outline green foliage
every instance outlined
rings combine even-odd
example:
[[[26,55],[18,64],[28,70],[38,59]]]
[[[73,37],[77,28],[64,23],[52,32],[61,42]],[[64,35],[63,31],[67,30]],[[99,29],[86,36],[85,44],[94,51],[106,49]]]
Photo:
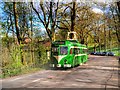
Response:
[[[36,65],[41,67],[48,63],[49,60],[47,59],[46,52],[46,46],[45,48],[42,44],[38,44],[38,46],[36,45],[37,46],[36,50],[35,54],[36,52],[36,59],[35,63]]]
[[[56,40],[66,40],[67,38],[67,36],[68,30],[59,30],[58,33],[58,35],[56,35]]]
[[[32,70],[39,70],[47,64],[49,60],[47,59],[46,54],[46,47],[45,47],[41,44],[36,43],[32,43],[28,45],[29,44],[25,44],[15,45],[13,42],[9,48],[9,51],[5,46],[1,49],[3,50],[2,56],[3,54],[2,58],[3,56],[2,67],[2,76],[0,76],[0,77],[5,78],[5,77],[18,75],[26,72],[30,72]],[[4,54],[8,55],[7,56],[7,58],[5,58]],[[22,62],[21,58],[22,56],[23,57],[23,62]],[[22,55],[21,57],[21,52],[22,54]],[[33,57],[31,58],[31,55]],[[30,60],[32,59],[33,59],[34,60]]]
[[[10,46],[9,50],[5,52],[2,52],[4,53],[2,54],[7,53],[9,57],[7,57],[7,61],[5,57],[4,59],[5,56],[3,56],[3,61],[2,65],[3,77],[16,75],[16,74],[20,72],[20,67],[22,67],[21,60],[20,51],[20,47],[13,44],[11,45],[13,46]],[[2,49],[5,50],[5,47]]]
[[[14,41],[15,40],[11,37],[3,37],[2,40],[2,45],[6,47],[7,47],[13,43]]]

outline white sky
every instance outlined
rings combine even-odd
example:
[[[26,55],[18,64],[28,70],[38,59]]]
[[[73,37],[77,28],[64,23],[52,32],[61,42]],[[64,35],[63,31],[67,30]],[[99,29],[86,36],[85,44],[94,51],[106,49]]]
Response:
[[[93,8],[92,11],[99,14],[103,14],[103,11],[101,9],[97,8]]]
[[[113,2],[120,1],[120,0],[75,0],[78,2],[94,2],[92,1],[99,2],[104,2],[108,3]],[[17,2],[27,2],[25,1],[29,2],[33,1],[34,2],[39,2],[39,0],[15,0]],[[13,2],[14,0],[0,0],[0,3],[2,1],[9,2]],[[73,0],[71,0],[58,0],[60,1],[69,2]],[[45,1],[52,1],[50,0],[42,0]],[[51,0],[54,1],[59,1],[57,0]]]

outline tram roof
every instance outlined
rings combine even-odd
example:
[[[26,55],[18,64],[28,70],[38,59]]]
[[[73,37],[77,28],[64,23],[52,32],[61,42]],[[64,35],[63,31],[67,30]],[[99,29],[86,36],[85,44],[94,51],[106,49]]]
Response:
[[[63,40],[65,41],[61,40],[63,41],[57,40],[59,41],[54,41],[53,44],[56,45],[66,45],[75,46],[86,47],[86,45],[82,44],[81,44],[76,40]]]

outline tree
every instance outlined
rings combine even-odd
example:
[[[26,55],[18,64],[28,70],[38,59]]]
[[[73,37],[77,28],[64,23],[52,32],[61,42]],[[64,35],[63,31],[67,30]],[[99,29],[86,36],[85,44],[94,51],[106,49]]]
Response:
[[[120,1],[117,2],[118,14],[117,12],[119,20],[120,23]]]
[[[119,44],[120,46],[120,29],[119,31],[120,27],[119,29],[120,23],[120,1],[118,1],[117,4],[118,12],[117,10],[118,20],[119,18],[118,25],[118,31],[117,29],[116,33],[118,39]]]
[[[71,7],[71,31],[74,31],[75,22],[76,14],[76,0],[74,0],[72,1],[73,7]]]
[[[33,9],[37,15],[40,21],[43,25],[45,28],[48,35],[50,39],[50,40],[54,40],[55,28],[56,24],[57,16],[58,9],[59,0],[58,1],[57,3],[55,3],[51,1],[50,3],[48,2],[43,3],[43,2],[44,1],[40,0],[40,7],[41,11],[39,11],[42,13],[39,13],[39,12],[34,6],[32,1],[31,4],[31,5]]]
[[[13,7],[14,15],[14,19],[16,31],[17,38],[19,45],[21,43],[22,39],[20,35],[20,33],[18,25],[18,16],[17,9],[16,2],[13,2]]]
[[[119,28],[120,24],[120,1],[119,1],[116,3],[112,4],[110,9],[112,13],[112,15],[114,20],[112,21],[114,22],[113,26],[115,30],[115,33],[117,37],[118,45],[118,49],[120,50],[120,29],[119,31],[120,27]],[[119,52],[119,56],[120,55],[120,51],[117,52]],[[114,13],[115,11],[116,13],[117,14]]]
[[[85,44],[86,43],[87,45],[87,40],[86,42],[87,36],[89,36],[91,32],[91,30],[92,32],[94,27],[93,26],[95,14],[92,12],[90,7],[86,5],[82,6],[80,6],[77,10],[77,15],[76,24],[75,28],[76,26],[75,30],[76,29],[75,31],[78,33],[78,36],[80,43]]]

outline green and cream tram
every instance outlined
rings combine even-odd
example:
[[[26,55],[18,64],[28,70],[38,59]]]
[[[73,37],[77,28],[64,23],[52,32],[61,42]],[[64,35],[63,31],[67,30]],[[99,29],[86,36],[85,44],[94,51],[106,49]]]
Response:
[[[87,50],[86,46],[79,43],[78,41],[74,40],[67,40],[63,41],[56,41],[52,43],[52,62],[51,66],[54,67],[73,67],[77,65],[83,64],[83,63],[87,62],[87,60],[88,56],[86,50],[87,52]]]
[[[73,67],[79,65],[80,65],[87,62],[88,58],[87,51],[87,49],[85,45],[81,44],[77,41],[77,37],[76,32],[68,32],[67,40],[61,41],[56,41],[52,42],[51,53],[51,65],[49,66],[54,67]]]

